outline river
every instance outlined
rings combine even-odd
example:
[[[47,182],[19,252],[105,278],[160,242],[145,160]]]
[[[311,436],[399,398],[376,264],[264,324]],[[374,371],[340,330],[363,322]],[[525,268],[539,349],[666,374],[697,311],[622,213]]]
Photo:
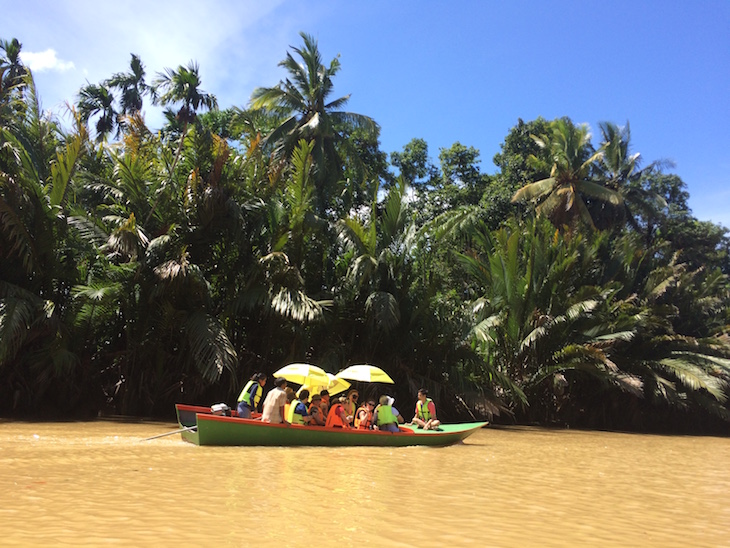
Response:
[[[140,440],[176,428],[173,424],[98,421],[61,423],[0,422],[0,546],[286,546],[496,546],[730,546],[730,438],[667,436],[528,428],[486,428],[460,444],[445,448],[202,448],[183,442],[178,435],[147,441]]]

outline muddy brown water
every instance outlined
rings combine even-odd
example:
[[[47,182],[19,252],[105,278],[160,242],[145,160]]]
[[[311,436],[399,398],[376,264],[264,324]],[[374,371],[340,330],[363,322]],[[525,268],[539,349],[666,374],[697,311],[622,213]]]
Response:
[[[199,447],[183,442],[178,434],[149,441],[140,440],[177,428],[174,424],[95,421],[72,423],[0,422],[0,546],[283,546],[288,545],[317,546],[730,546],[730,438],[667,436],[527,428],[486,428],[459,445],[445,448],[231,448]]]

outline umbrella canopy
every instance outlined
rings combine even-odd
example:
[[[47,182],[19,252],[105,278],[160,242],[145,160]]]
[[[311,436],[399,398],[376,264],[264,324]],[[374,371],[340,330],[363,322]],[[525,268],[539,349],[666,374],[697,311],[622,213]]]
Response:
[[[317,385],[311,386],[307,385],[303,385],[297,393],[298,396],[302,389],[310,390],[310,394],[317,394],[326,389],[331,395],[335,395],[349,388],[351,385],[347,380],[337,377],[330,373],[326,373],[329,379],[329,383],[326,385]]]
[[[376,382],[394,384],[393,379],[383,370],[375,366],[364,364],[360,365],[353,365],[339,372],[336,376],[337,377],[344,379],[366,382]]]
[[[286,366],[273,373],[273,377],[281,377],[291,382],[303,385],[313,386],[329,384],[329,378],[324,370],[317,366],[304,363],[294,363]]]

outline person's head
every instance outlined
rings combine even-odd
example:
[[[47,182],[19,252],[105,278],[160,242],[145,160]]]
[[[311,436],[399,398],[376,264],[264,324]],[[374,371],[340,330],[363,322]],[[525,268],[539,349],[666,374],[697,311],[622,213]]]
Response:
[[[335,399],[336,403],[343,404],[347,402],[347,398],[345,396],[341,396]]]
[[[379,404],[384,406],[387,405],[388,405],[389,399],[390,399],[388,395],[382,395],[379,400]]]
[[[258,372],[251,378],[261,386],[265,386],[267,379],[267,375],[264,373]]]
[[[275,387],[276,387],[283,390],[286,388],[287,384],[287,380],[281,377],[278,377],[274,382]]]
[[[370,412],[371,410],[371,413],[374,409],[376,405],[375,401],[371,399],[367,401],[366,405]]]
[[[302,390],[299,395],[299,400],[303,402],[306,402],[309,398],[309,390],[305,390],[307,389],[303,390]]]
[[[420,388],[418,392],[418,398],[421,402],[425,402],[428,396],[428,390],[424,388]]]
[[[359,395],[358,391],[353,389],[349,391],[347,395],[347,399],[351,401],[356,403],[358,401]]]
[[[293,401],[296,399],[296,393],[292,390],[289,388],[286,389],[286,394],[287,402],[291,403]]]
[[[314,394],[311,399],[311,403],[317,405],[319,405],[320,404],[322,399],[320,395],[318,394]]]
[[[330,395],[328,391],[328,390],[325,389],[320,392],[321,400],[325,403],[329,403],[330,399]]]

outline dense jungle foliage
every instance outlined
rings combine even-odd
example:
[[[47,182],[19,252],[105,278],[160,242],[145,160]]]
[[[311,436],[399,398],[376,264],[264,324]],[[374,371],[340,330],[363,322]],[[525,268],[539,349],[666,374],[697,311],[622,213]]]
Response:
[[[519,121],[502,142],[494,176],[480,172],[479,150],[457,143],[438,152],[438,166],[431,162],[427,143],[417,138],[390,155],[379,149],[379,125],[371,118],[343,110],[350,96],[332,97],[339,59],[324,64],[314,38],[302,33],[302,45],[291,49],[280,64],[288,75],[276,87],[255,89],[245,106],[219,110],[214,94],[204,91],[195,62],[150,76],[136,54],[127,69],[98,84],[87,84],[69,104],[69,124],[42,110],[31,72],[21,61],[19,41],[0,41],[0,412],[5,416],[171,415],[173,402],[233,404],[243,382],[255,371],[272,372],[289,362],[313,362],[333,373],[353,363],[373,363],[387,370],[398,384],[391,389],[408,412],[418,387],[428,387],[446,421],[481,416],[495,421],[626,429],[730,432],[729,248],[727,229],[692,217],[685,183],[662,162],[646,163],[631,148],[629,124],[601,123],[596,138],[569,119]],[[142,112],[149,105],[163,106],[167,122],[158,132],[147,128]]]

